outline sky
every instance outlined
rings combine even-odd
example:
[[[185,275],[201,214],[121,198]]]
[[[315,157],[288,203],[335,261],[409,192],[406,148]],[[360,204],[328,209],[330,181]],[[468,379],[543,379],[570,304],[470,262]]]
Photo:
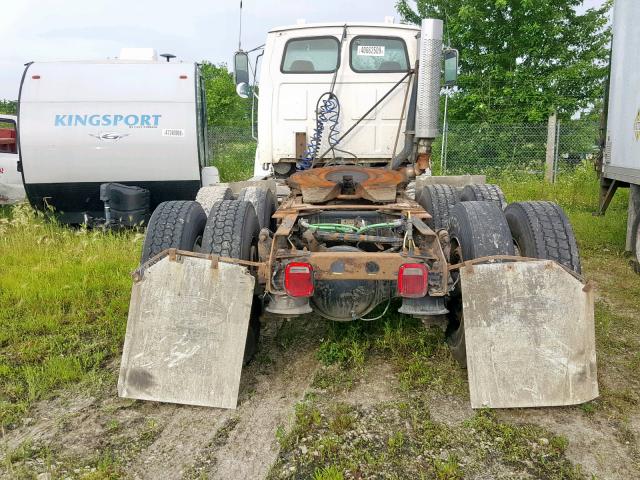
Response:
[[[26,62],[32,61],[101,59],[118,56],[121,47],[153,47],[160,53],[171,53],[186,61],[207,61],[230,64],[233,53],[238,47],[238,26],[239,0],[181,0],[177,1],[155,0],[2,0],[0,23],[0,98],[17,99],[20,79]],[[385,16],[393,16],[400,20],[395,8],[396,0],[243,0],[243,14],[242,43],[245,50],[262,44],[269,29],[276,26],[295,24],[298,19],[305,19],[307,23],[329,21],[384,21]],[[585,0],[585,6],[595,6],[604,0]]]

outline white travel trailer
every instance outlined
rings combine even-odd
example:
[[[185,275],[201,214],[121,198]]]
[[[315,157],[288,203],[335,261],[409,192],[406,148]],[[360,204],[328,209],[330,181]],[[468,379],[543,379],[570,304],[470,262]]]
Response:
[[[120,60],[29,63],[25,69],[20,87],[19,106],[19,141],[20,163],[28,199],[35,208],[55,207],[65,222],[76,223],[104,216],[105,206],[100,197],[100,185],[109,182],[145,188],[149,214],[161,201],[194,199],[201,184],[201,176],[207,157],[205,99],[198,64],[149,60]]]
[[[0,115],[0,205],[17,203],[25,199],[25,193],[21,175],[18,169],[17,128],[17,117],[9,115]]]

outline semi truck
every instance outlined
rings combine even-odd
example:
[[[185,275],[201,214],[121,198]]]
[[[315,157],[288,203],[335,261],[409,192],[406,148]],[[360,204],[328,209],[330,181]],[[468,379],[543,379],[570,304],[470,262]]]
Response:
[[[193,63],[159,60],[155,51],[146,49],[124,49],[119,58],[95,61],[35,62],[27,63],[21,82],[18,106],[18,130],[19,164],[28,200],[37,209],[56,211],[64,223],[90,223],[110,217],[110,221],[136,224],[145,221],[156,206],[166,200],[193,200],[202,184],[218,182],[216,167],[207,167],[207,149],[205,97],[199,66]]]
[[[454,84],[458,68],[458,51],[443,48],[443,21],[425,18],[420,26],[385,23],[344,23],[302,24],[272,29],[253,63],[245,50],[235,54],[235,77],[239,94],[257,100],[258,141],[253,178],[247,182],[204,186],[195,201],[170,201],[159,204],[148,223],[140,265],[135,271],[118,386],[122,397],[235,409],[242,367],[256,352],[262,322],[311,314],[335,322],[380,321],[391,310],[420,320],[426,327],[443,329],[453,356],[468,369],[471,406],[496,408],[578,404],[598,396],[594,332],[594,291],[581,276],[580,256],[571,225],[560,207],[550,202],[519,202],[508,204],[499,186],[477,182],[475,177],[430,177],[431,147],[439,131],[439,101],[444,63],[444,83]],[[257,85],[249,81],[258,59],[262,61]]]
[[[612,43],[609,80],[609,88],[606,95],[601,162],[598,166],[601,188],[601,202],[600,213],[604,214],[615,193],[618,188],[629,188],[629,199],[626,244],[626,250],[633,253],[635,270],[640,273],[640,59],[637,53],[640,48],[640,31],[634,21],[640,15],[640,3],[633,0],[616,0],[613,9]]]

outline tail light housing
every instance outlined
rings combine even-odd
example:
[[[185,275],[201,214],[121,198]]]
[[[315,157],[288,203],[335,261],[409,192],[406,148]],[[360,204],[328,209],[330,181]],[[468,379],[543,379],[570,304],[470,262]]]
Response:
[[[314,292],[313,268],[309,263],[301,262],[290,262],[285,267],[285,274],[284,279],[285,289],[288,295],[292,297],[311,297]]]
[[[427,294],[428,286],[428,269],[424,264],[412,263],[401,265],[398,272],[398,292],[401,297],[410,298],[419,298],[423,297]]]

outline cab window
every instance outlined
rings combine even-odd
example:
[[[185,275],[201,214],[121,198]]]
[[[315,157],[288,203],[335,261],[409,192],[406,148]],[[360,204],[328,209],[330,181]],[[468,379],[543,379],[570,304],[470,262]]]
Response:
[[[403,39],[391,37],[361,36],[357,36],[351,41],[350,50],[350,64],[353,71],[360,73],[383,72],[406,72],[409,68],[409,60],[406,45]]]
[[[319,73],[330,73],[335,72],[339,64],[339,43],[336,37],[313,37],[309,38],[303,38],[291,39],[286,43],[281,67],[282,73],[304,73],[308,74]]]

